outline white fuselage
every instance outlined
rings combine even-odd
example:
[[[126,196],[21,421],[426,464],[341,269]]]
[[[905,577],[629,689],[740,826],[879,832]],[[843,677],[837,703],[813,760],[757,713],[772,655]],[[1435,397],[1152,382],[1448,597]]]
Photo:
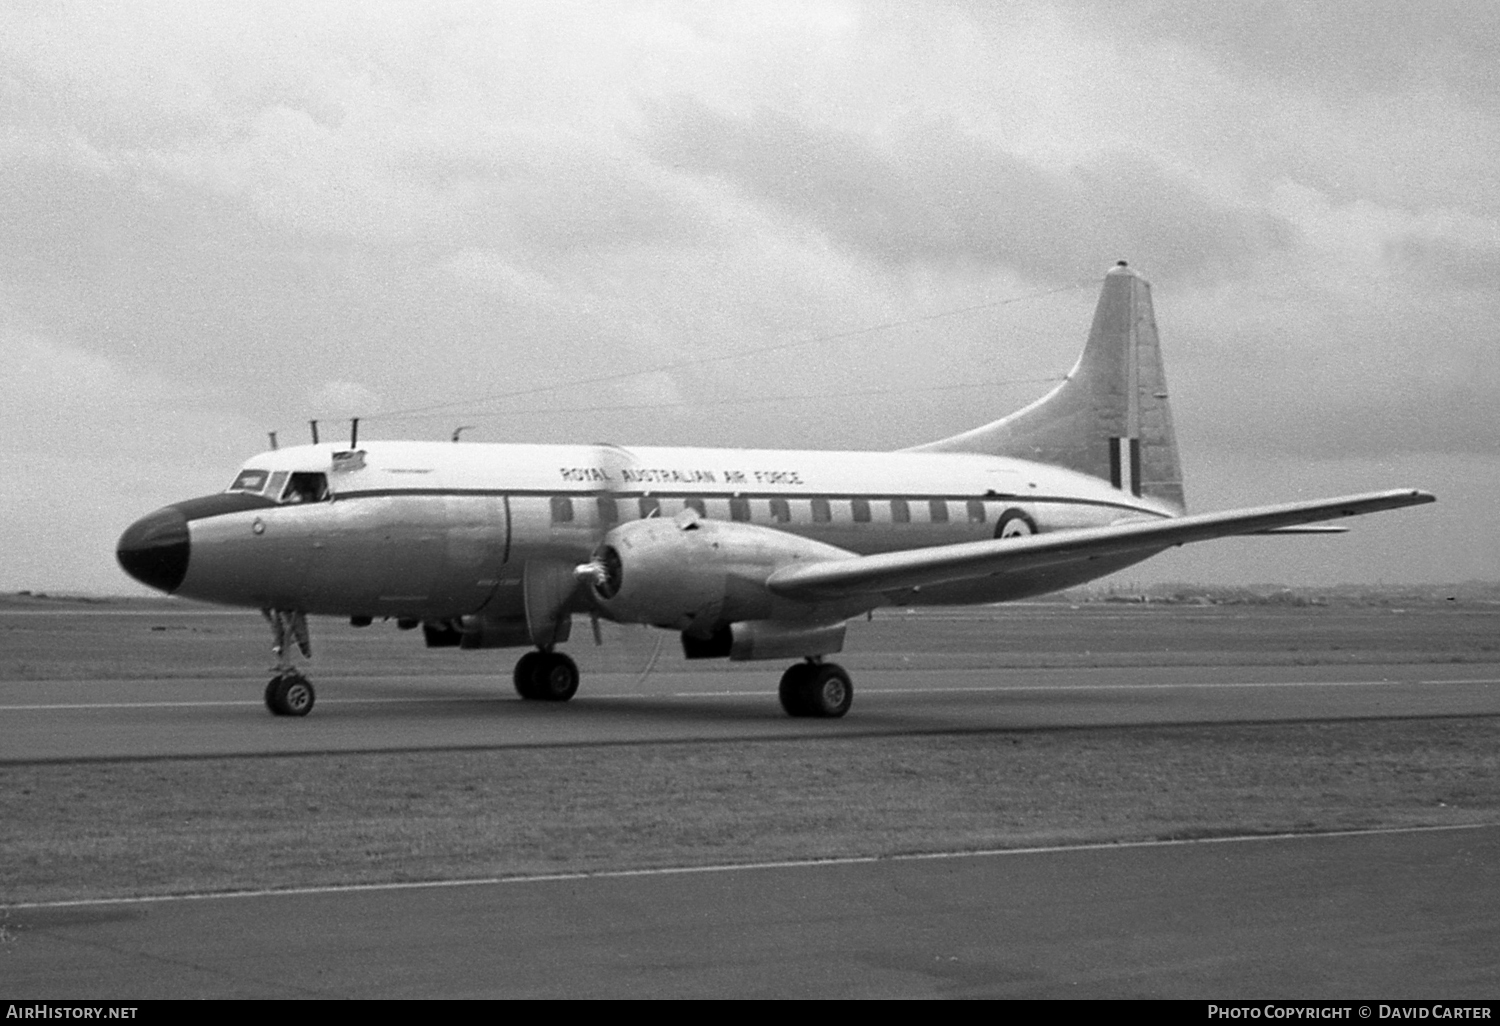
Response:
[[[267,451],[247,462],[236,493],[248,508],[207,509],[188,520],[192,556],[177,594],[220,603],[341,615],[433,620],[470,615],[515,616],[522,612],[520,582],[528,560],[568,564],[587,560],[611,527],[648,516],[672,517],[690,506],[711,520],[751,523],[865,554],[996,538],[1003,524],[1006,534],[1104,526],[1126,520],[1172,516],[1169,507],[1071,471],[1014,459],[968,454],[896,453],[370,441],[353,452],[335,443]],[[973,581],[900,597],[903,602],[948,603],[994,601],[1047,591],[1111,572],[1134,559],[1096,563],[1081,571]],[[326,480],[326,496],[288,503],[292,481]]]

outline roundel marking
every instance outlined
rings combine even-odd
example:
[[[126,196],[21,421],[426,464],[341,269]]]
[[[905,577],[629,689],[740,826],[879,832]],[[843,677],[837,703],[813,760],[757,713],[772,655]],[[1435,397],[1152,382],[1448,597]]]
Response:
[[[995,531],[995,539],[1003,539],[1028,536],[1037,533],[1037,528],[1034,520],[1024,511],[1018,508],[1009,508],[1000,515]]]

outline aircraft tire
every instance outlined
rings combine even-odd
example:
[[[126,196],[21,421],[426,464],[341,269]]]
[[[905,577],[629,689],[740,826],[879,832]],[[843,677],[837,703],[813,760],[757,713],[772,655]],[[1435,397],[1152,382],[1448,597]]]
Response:
[[[852,683],[846,671],[835,663],[798,663],[789,668],[782,677],[779,689],[779,697],[784,710],[792,717],[838,718],[843,716],[851,706],[853,692]]]
[[[844,716],[852,704],[853,691],[851,679],[845,670],[837,664],[823,663],[813,666],[814,672],[809,675],[806,682],[806,715],[822,718],[838,718]]]
[[[542,701],[564,702],[572,698],[578,689],[579,672],[575,662],[563,653],[534,651],[526,654],[516,664],[514,676],[515,688],[523,699]]]
[[[522,656],[515,665],[513,676],[515,691],[524,699],[533,700],[540,698],[537,680],[539,667],[546,654],[539,651],[529,651]]]
[[[310,682],[298,672],[292,671],[271,679],[266,688],[264,697],[267,707],[274,715],[299,717],[307,715],[313,708],[315,701],[315,691]]]
[[[816,667],[812,664],[800,661],[788,668],[782,676],[779,687],[779,698],[784,710],[789,716],[798,717],[811,715],[807,708],[807,688],[805,682]]]
[[[539,688],[539,698],[546,701],[565,702],[569,700],[576,694],[579,684],[579,671],[575,662],[565,654],[558,652],[545,653],[545,659],[536,677]]]

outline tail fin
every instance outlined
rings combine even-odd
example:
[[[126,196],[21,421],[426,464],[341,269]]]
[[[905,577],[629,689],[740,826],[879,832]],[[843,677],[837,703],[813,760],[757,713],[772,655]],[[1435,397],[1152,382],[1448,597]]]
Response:
[[[912,452],[971,452],[1014,457],[1061,466],[1108,480],[1119,489],[1159,500],[1185,512],[1182,477],[1148,283],[1122,261],[1107,273],[1084,352],[1063,383],[1045,397],[1002,419],[955,436],[915,447]]]

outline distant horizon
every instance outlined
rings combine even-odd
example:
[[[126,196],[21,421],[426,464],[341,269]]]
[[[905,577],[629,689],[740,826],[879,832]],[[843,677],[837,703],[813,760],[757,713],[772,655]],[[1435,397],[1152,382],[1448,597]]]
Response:
[[[1176,588],[1252,592],[1264,590],[1287,590],[1299,592],[1337,591],[1351,589],[1378,591],[1489,589],[1500,591],[1500,580],[1471,579],[1461,581],[1417,582],[1365,582],[1347,581],[1334,584],[1291,584],[1275,581],[1261,581],[1248,584],[1177,580],[1149,581],[1115,581],[1103,579],[1046,593],[1033,600],[1086,592],[1132,591],[1143,592]],[[93,592],[70,589],[46,589],[30,588],[0,591],[0,601],[29,598],[40,600],[104,602],[109,601],[167,601],[201,605],[207,608],[239,609],[248,612],[255,612],[251,607],[223,607],[180,596],[141,591],[133,593],[117,592]],[[883,609],[901,608],[901,603],[893,603]]]

